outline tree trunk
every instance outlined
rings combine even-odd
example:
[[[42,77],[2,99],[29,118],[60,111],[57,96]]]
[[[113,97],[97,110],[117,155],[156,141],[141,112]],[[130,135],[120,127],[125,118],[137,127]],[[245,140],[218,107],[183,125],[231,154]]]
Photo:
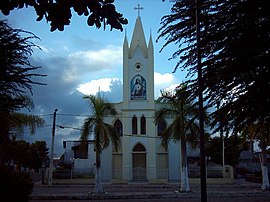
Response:
[[[7,110],[0,107],[0,118],[1,122],[0,129],[0,165],[4,165],[7,159],[8,151],[7,144],[8,146],[9,139],[10,121],[10,114]]]
[[[190,190],[188,175],[187,161],[186,142],[185,140],[181,140],[181,186],[180,191],[185,192],[191,191]]]
[[[261,189],[264,190],[268,189],[270,187],[269,184],[268,170],[267,166],[266,149],[265,142],[264,138],[262,138],[261,143],[261,148],[262,152],[261,157],[261,161],[262,177],[262,184]]]
[[[96,151],[96,165],[95,180],[95,188],[94,192],[99,193],[103,192],[103,189],[101,181],[101,173],[100,158],[100,152]]]

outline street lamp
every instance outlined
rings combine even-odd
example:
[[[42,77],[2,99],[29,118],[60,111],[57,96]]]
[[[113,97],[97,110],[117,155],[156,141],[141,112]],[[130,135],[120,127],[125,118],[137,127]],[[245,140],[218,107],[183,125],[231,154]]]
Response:
[[[50,157],[49,173],[48,184],[48,186],[51,186],[52,184],[52,180],[53,164],[53,160],[54,146],[55,130],[56,114],[56,113],[58,110],[59,109],[55,109],[53,117],[53,121],[52,136],[51,150]]]

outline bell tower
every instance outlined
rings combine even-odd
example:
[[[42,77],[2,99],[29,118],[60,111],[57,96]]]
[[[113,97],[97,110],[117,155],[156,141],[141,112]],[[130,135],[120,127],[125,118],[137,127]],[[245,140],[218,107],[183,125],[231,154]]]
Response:
[[[152,38],[151,33],[150,34],[148,45],[146,42],[143,28],[140,15],[139,17],[139,10],[143,8],[138,7],[138,15],[135,25],[130,45],[129,45],[126,34],[125,35],[123,47],[123,104],[125,109],[154,109],[154,54]]]

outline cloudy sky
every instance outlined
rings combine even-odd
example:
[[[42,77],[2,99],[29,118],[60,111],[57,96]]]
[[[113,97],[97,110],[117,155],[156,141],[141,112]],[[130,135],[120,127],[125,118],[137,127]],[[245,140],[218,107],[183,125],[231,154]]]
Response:
[[[42,140],[46,140],[49,148],[51,144],[52,116],[55,109],[58,108],[56,123],[57,125],[68,126],[64,129],[56,128],[55,151],[55,156],[60,156],[63,151],[62,144],[63,140],[78,140],[80,133],[76,128],[80,128],[84,119],[89,112],[87,104],[82,98],[84,94],[96,94],[99,89],[106,98],[112,102],[120,102],[122,99],[122,46],[125,33],[127,34],[128,41],[130,42],[136,18],[138,13],[134,8],[138,3],[144,8],[140,13],[147,42],[151,33],[153,38],[155,54],[155,97],[157,98],[161,89],[171,88],[175,86],[185,79],[185,74],[181,71],[171,74],[177,61],[167,60],[176,49],[176,46],[172,45],[160,53],[159,52],[165,40],[156,41],[158,35],[157,31],[160,27],[160,20],[162,16],[170,13],[170,9],[172,5],[169,1],[162,2],[162,0],[146,0],[142,1],[132,0],[115,0],[116,9],[125,16],[129,22],[124,28],[125,31],[121,32],[117,30],[110,31],[108,26],[106,30],[89,27],[86,22],[87,18],[83,16],[79,17],[74,14],[70,25],[62,32],[58,31],[50,32],[50,27],[45,20],[38,22],[35,21],[36,17],[34,10],[30,8],[12,11],[9,16],[4,16],[0,13],[0,19],[7,19],[9,24],[14,28],[20,28],[24,30],[32,32],[42,40],[34,40],[33,42],[41,47],[42,50],[34,49],[34,54],[30,59],[33,65],[43,66],[38,72],[48,76],[37,80],[47,84],[46,86],[33,86],[35,109],[30,113],[42,116],[46,121],[45,127],[39,129],[34,136],[29,136],[26,131],[24,138],[29,141]]]

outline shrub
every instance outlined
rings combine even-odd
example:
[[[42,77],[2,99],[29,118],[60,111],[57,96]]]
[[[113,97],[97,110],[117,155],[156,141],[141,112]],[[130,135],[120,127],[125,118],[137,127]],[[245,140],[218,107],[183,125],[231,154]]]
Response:
[[[23,202],[29,200],[29,197],[32,192],[33,188],[33,183],[28,173],[20,173],[16,172],[9,168],[1,165],[0,170],[1,187],[0,190],[0,201],[10,202],[17,201]]]

